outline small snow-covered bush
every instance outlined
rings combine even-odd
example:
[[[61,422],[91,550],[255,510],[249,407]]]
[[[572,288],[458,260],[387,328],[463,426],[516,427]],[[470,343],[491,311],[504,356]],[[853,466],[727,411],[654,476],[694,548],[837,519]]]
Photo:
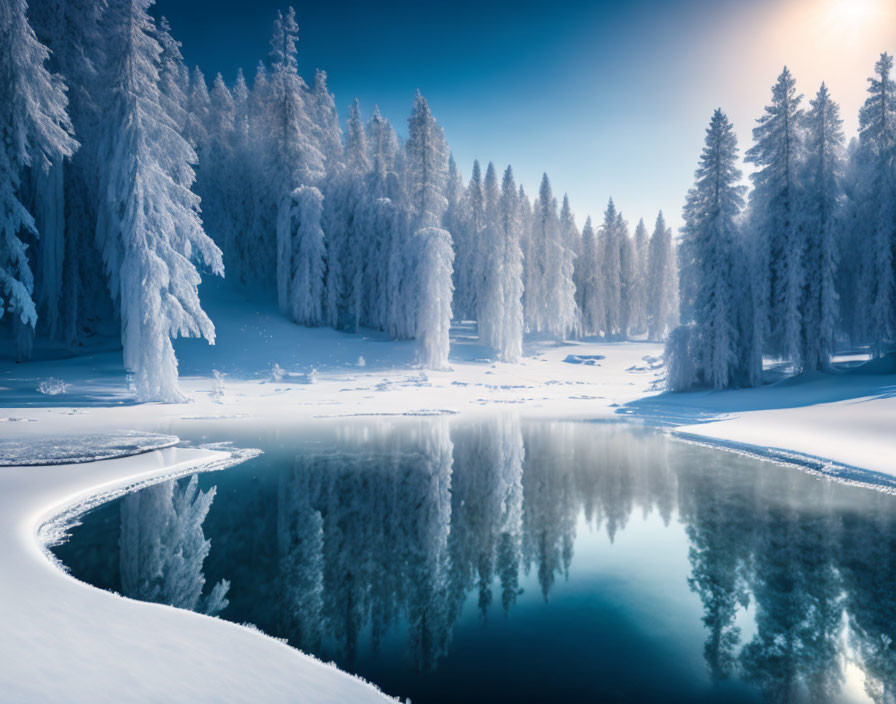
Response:
[[[691,324],[678,326],[671,331],[666,342],[664,354],[666,369],[666,380],[667,388],[671,391],[684,391],[693,387],[698,382],[698,364],[695,358],[697,347],[697,327]]]
[[[42,394],[47,395],[57,395],[66,393],[67,386],[63,380],[54,378],[52,377],[40,382],[37,390]]]

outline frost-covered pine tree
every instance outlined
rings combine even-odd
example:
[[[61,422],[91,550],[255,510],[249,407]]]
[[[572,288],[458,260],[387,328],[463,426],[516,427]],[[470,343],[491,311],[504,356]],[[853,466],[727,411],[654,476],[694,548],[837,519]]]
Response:
[[[444,194],[447,177],[448,151],[443,131],[434,118],[424,97],[418,90],[408,125],[408,139],[406,143],[406,189],[410,213],[413,248],[411,266],[401,282],[401,295],[411,301],[416,301],[415,336],[417,340],[418,360],[423,366],[436,369],[447,368],[453,285],[452,281],[454,253],[450,234],[439,227],[447,204]]]
[[[316,129],[316,141],[325,160],[325,165],[328,172],[335,170],[342,161],[343,151],[342,136],[334,98],[327,85],[327,75],[325,71],[317,69],[308,99],[308,108],[309,116]]]
[[[509,165],[503,174],[501,193],[499,204],[499,213],[503,243],[503,249],[501,257],[502,267],[503,328],[498,356],[503,361],[513,363],[521,360],[524,322],[522,298],[523,294],[523,258],[521,246],[521,229],[519,199],[511,167]]]
[[[328,317],[333,323],[356,331],[361,324],[371,325],[369,291],[376,286],[375,268],[372,261],[381,256],[382,250],[372,249],[370,211],[367,201],[370,196],[367,190],[368,176],[371,169],[366,136],[357,98],[351,105],[347,122],[347,131],[344,156],[330,146],[328,152],[345,161],[343,166],[328,174],[328,192],[331,203],[324,208],[329,210],[327,238],[329,271],[327,276],[328,302],[335,297],[336,311],[342,311],[342,316],[331,311]],[[336,157],[332,155],[328,163],[332,166]]]
[[[733,128],[726,115],[717,108],[706,131],[705,144],[695,176],[697,181],[688,195],[684,211],[685,224],[682,230],[688,253],[694,259],[690,264],[695,286],[693,313],[697,339],[689,346],[695,357],[695,365],[705,383],[715,388],[725,388],[738,382],[738,366],[740,358],[737,307],[735,299],[734,260],[737,255],[736,243],[737,231],[736,219],[743,205],[743,187],[738,184],[742,174],[737,167],[737,143]]]
[[[677,323],[674,319],[674,298],[678,294],[673,282],[675,264],[673,250],[671,229],[666,226],[662,211],[657,216],[655,227],[648,246],[648,258],[646,282],[646,310],[648,339],[655,341],[663,341],[667,333]]]
[[[477,296],[477,315],[479,340],[483,344],[497,351],[503,349],[504,286],[503,288],[504,240],[499,208],[500,196],[494,164],[490,162],[487,168],[484,184],[484,217],[483,228],[479,236],[479,248],[481,252],[482,272],[481,288]]]
[[[289,314],[296,323],[311,326],[323,323],[323,296],[325,243],[323,230],[320,225],[324,199],[318,188],[311,186],[300,186],[291,196],[292,205],[288,217],[288,224],[284,227],[278,227],[278,232],[285,231],[289,234],[285,246],[289,248],[281,260],[287,263],[290,272],[289,287]]]
[[[77,148],[67,110],[67,99],[61,78],[47,71],[48,50],[37,38],[26,14],[26,0],[6,0],[0,7],[0,110],[0,317],[11,314],[16,335],[18,357],[28,356],[38,313],[33,300],[34,280],[23,234],[39,237],[34,219],[21,200],[22,173],[27,167],[47,173]]]
[[[843,134],[838,105],[831,100],[827,87],[823,82],[807,115],[806,155],[803,179],[805,201],[802,208],[803,226],[806,245],[804,264],[806,276],[801,360],[806,371],[828,368],[834,351],[835,331],[838,314],[838,295],[836,289],[837,261],[841,235],[844,194],[842,186]]]
[[[535,223],[530,251],[538,254],[537,266],[541,270],[533,272],[536,288],[530,301],[536,314],[533,319],[535,331],[545,333],[559,340],[565,339],[576,330],[577,316],[573,278],[574,253],[569,246],[562,230],[556,200],[553,196],[548,175],[543,174],[535,216]]]
[[[635,279],[633,287],[634,294],[632,328],[634,333],[644,333],[647,329],[647,323],[646,300],[649,236],[644,220],[640,218],[634,233],[634,259]]]
[[[285,15],[278,12],[270,44],[271,72],[263,106],[267,113],[267,123],[270,130],[266,160],[266,201],[276,213],[277,291],[281,311],[288,315],[296,306],[290,287],[293,263],[291,259],[294,248],[289,240],[292,229],[287,213],[292,209],[292,193],[300,185],[312,185],[324,176],[324,158],[314,140],[316,129],[308,114],[305,99],[307,92],[305,84],[298,72],[297,51],[298,28],[294,10],[291,6]],[[299,309],[315,309],[316,303],[309,301],[299,305]],[[308,271],[317,271],[314,263],[308,263]],[[319,290],[317,285],[302,290]]]
[[[582,237],[576,225],[574,215],[567,194],[564,194],[560,211],[560,225],[562,242],[565,248],[564,257],[571,260],[572,270],[571,278],[574,292],[576,288],[576,261],[582,249]],[[581,334],[580,324],[581,320],[581,312],[578,306],[578,300],[574,294],[576,322],[572,329],[577,334]]]
[[[599,335],[603,333],[606,317],[603,304],[602,282],[599,267],[598,242],[590,215],[586,220],[582,236],[582,253],[577,261],[579,276],[579,280],[577,289],[581,314],[582,331],[583,335]]]
[[[203,230],[199,214],[199,199],[190,189],[195,176],[191,167],[197,157],[164,109],[158,85],[160,47],[154,36],[153,19],[146,13],[153,0],[122,0],[111,5],[106,19],[110,61],[108,71],[111,99],[105,107],[99,162],[104,164],[101,180],[102,203],[97,230],[111,295],[117,301],[121,320],[125,367],[133,373],[138,399],[172,401],[183,399],[177,384],[177,363],[170,339],[175,336],[201,336],[214,343],[214,326],[200,306],[198,291],[200,276],[192,260],[196,260],[223,276],[221,252]]]
[[[568,194],[564,194],[560,211],[560,223],[563,240],[566,246],[573,254],[574,260],[581,248],[581,235],[576,225],[574,216],[569,199]]]
[[[379,189],[376,194],[380,196],[389,195],[386,184],[389,174],[395,173],[395,162],[398,151],[398,141],[394,130],[389,121],[380,114],[379,108],[376,106],[366,126],[367,141],[374,173],[376,178]]]
[[[182,44],[173,37],[170,25],[166,17],[162,16],[156,28],[156,37],[162,50],[160,56],[160,90],[166,111],[178,126],[182,134],[187,128],[190,105],[190,75],[182,56],[181,49]]]
[[[800,224],[801,185],[799,180],[803,147],[803,112],[800,106],[802,96],[797,93],[793,76],[785,66],[772,90],[772,99],[753,131],[754,145],[746,152],[746,161],[756,165],[758,170],[751,175],[754,186],[750,200],[751,248],[754,260],[752,276],[756,298],[754,302],[754,366],[761,368],[761,354],[766,350],[790,360],[797,369],[801,368],[802,292],[805,279],[803,260],[805,245]]]
[[[251,245],[251,235],[253,228],[254,191],[256,171],[256,165],[250,146],[252,142],[250,135],[250,94],[242,69],[239,69],[231,92],[233,103],[233,125],[232,140],[229,146],[231,168],[226,176],[231,188],[226,209],[231,237],[230,249],[224,249],[224,259],[229,281],[244,285],[251,279],[251,262],[255,254]]]
[[[620,305],[620,335],[624,340],[629,337],[636,323],[636,317],[638,313],[638,290],[639,286],[638,277],[637,257],[634,243],[629,233],[627,222],[623,219],[622,214],[617,213],[617,235],[619,242],[620,282],[621,286]]]
[[[225,262],[232,261],[237,247],[236,241],[241,233],[233,227],[239,217],[233,206],[239,199],[239,186],[235,179],[238,168],[234,159],[236,107],[230,92],[219,72],[213,82],[205,131],[206,141],[201,159],[201,168],[198,175],[196,189],[201,197],[205,228],[224,252]]]
[[[404,253],[407,248],[408,230],[405,213],[400,202],[404,198],[396,165],[399,152],[397,136],[389,121],[382,116],[377,106],[366,125],[366,135],[372,170],[368,177],[367,196],[372,245],[381,255],[377,257],[375,273],[377,297],[373,301],[373,314],[378,326],[399,340],[413,337],[413,321],[407,311],[406,301],[401,297],[402,264]]]
[[[620,257],[622,246],[621,218],[611,197],[605,211],[599,237],[598,253],[599,269],[602,282],[603,318],[601,325],[605,336],[611,339],[619,337],[622,333],[622,266]]]
[[[208,138],[207,128],[211,104],[209,92],[205,78],[198,66],[194,66],[190,75],[189,92],[187,96],[187,108],[186,123],[184,127],[183,134],[187,140],[197,153],[201,153],[204,148]]]
[[[481,239],[485,224],[485,205],[481,170],[479,160],[474,160],[472,171],[463,199],[464,212],[456,245],[457,256],[456,261],[456,277],[458,289],[455,296],[455,309],[459,319],[473,319],[477,317],[478,297],[483,286],[484,268],[484,252]]]
[[[865,255],[859,282],[859,305],[867,309],[867,323],[865,333],[875,355],[883,355],[887,343],[893,340],[896,329],[896,276],[894,254],[896,243],[896,125],[896,83],[893,79],[893,57],[885,52],[876,63],[874,75],[869,79],[868,96],[860,112],[859,146],[855,157],[857,164],[857,222],[863,230]]]
[[[461,254],[465,220],[465,206],[464,197],[465,189],[462,177],[457,167],[453,154],[449,154],[448,171],[445,196],[447,204],[442,223],[442,227],[452,233],[455,252],[453,309],[455,316],[462,317],[460,302],[461,295],[459,277],[459,258]]]
[[[96,205],[96,127],[103,90],[97,79],[98,68],[104,66],[103,38],[98,26],[106,5],[102,0],[47,0],[29,5],[28,16],[37,37],[50,51],[47,69],[64,77],[68,100],[68,113],[81,146],[71,159],[56,159],[48,169],[31,169],[31,195],[29,208],[40,236],[31,252],[35,267],[35,291],[41,332],[70,347],[78,346],[83,332],[107,316],[106,295],[93,241]]]

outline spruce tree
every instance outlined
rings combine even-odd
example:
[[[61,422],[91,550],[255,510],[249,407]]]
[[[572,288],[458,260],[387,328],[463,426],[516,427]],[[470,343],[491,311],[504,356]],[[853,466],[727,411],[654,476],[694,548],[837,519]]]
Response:
[[[802,131],[804,114],[800,106],[802,96],[797,93],[792,75],[785,66],[772,90],[772,100],[753,131],[754,145],[746,152],[746,161],[757,165],[757,171],[751,175],[754,186],[750,201],[750,224],[755,265],[752,274],[756,295],[754,303],[755,325],[755,363],[760,364],[763,351],[769,351],[790,360],[797,369],[801,368],[802,292],[805,279],[803,264],[805,244],[800,224],[801,185],[799,180],[803,147]]]
[[[838,295],[836,290],[837,264],[842,228],[842,210],[844,198],[842,185],[843,135],[838,105],[831,100],[827,87],[823,83],[811,105],[807,118],[807,139],[803,181],[805,198],[803,213],[806,244],[805,261],[806,281],[803,320],[803,350],[801,356],[804,370],[827,369],[834,349],[835,328],[838,315]]]
[[[682,231],[690,257],[695,286],[693,313],[698,340],[694,348],[697,364],[704,382],[717,389],[728,387],[739,382],[739,336],[735,296],[743,294],[734,289],[734,260],[736,255],[737,217],[743,205],[744,187],[737,185],[742,175],[737,166],[737,143],[733,128],[726,115],[717,108],[706,131],[705,144],[695,176],[696,182],[688,195],[684,211],[685,224]]]
[[[603,318],[601,325],[605,336],[611,339],[621,335],[622,321],[621,311],[622,305],[622,278],[620,254],[621,250],[620,216],[611,197],[605,210],[603,224],[600,229],[598,251],[599,270],[602,282]]]
[[[670,297],[678,294],[670,284],[673,276],[672,239],[671,230],[666,225],[662,212],[657,217],[655,227],[648,246],[648,259],[646,281],[646,309],[648,340],[663,341],[671,325],[673,317],[673,302]]]
[[[72,155],[78,145],[72,135],[72,127],[67,111],[67,99],[61,77],[47,71],[48,49],[37,38],[26,14],[26,0],[6,0],[0,7],[0,93],[0,183],[0,317],[10,313],[16,334],[17,356],[22,359],[30,354],[33,331],[37,321],[37,312],[33,298],[34,282],[25,236],[39,237],[34,218],[22,202],[23,173],[27,167],[46,173]]]
[[[517,363],[522,355],[523,329],[524,324],[522,303],[523,289],[523,258],[520,244],[521,230],[519,199],[514,180],[512,169],[509,165],[503,174],[499,211],[501,230],[503,237],[503,249],[501,258],[503,310],[503,331],[498,356],[503,362]]]
[[[875,74],[869,79],[868,96],[860,112],[859,146],[856,156],[858,164],[858,221],[863,230],[866,252],[859,284],[860,304],[867,309],[867,338],[876,357],[882,355],[886,349],[885,344],[893,339],[896,326],[896,277],[893,249],[896,245],[896,135],[896,84],[892,78],[893,56],[883,53],[875,65]]]
[[[201,280],[193,261],[197,260],[217,274],[223,274],[221,252],[204,232],[199,215],[199,198],[191,191],[196,155],[165,110],[159,88],[159,56],[162,50],[154,36],[153,21],[147,12],[153,0],[123,0],[110,6],[108,21],[110,103],[105,107],[99,161],[104,165],[100,189],[105,195],[100,212],[97,234],[103,254],[109,288],[118,305],[121,319],[125,367],[133,373],[137,396],[141,400],[177,401],[183,398],[177,383],[177,364],[170,338],[177,336],[196,336],[214,343],[214,326],[200,305],[197,288]]]

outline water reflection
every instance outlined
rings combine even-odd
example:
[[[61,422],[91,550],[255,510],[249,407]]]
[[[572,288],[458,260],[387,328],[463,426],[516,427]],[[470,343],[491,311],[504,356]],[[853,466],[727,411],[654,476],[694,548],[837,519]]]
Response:
[[[198,491],[198,475],[193,475],[186,483],[170,480],[126,496],[121,502],[120,545],[121,590],[127,596],[146,601],[158,602],[214,615],[229,605],[226,597],[230,582],[224,580],[217,583],[208,594],[203,595],[205,580],[202,567],[212,545],[204,536],[202,525],[214,498],[215,490]]]
[[[370,663],[388,640],[398,641],[414,672],[433,673],[458,653],[451,646],[458,624],[475,617],[484,633],[495,626],[488,619],[513,622],[526,582],[549,608],[561,582],[576,583],[576,569],[600,573],[576,532],[603,533],[611,552],[633,522],[657,532],[679,532],[687,551],[687,580],[667,578],[653,595],[657,609],[672,608],[662,592],[674,593],[682,610],[691,598],[702,613],[704,673],[691,673],[682,658],[673,669],[691,684],[663,685],[663,700],[744,701],[844,701],[850,688],[879,703],[895,702],[896,531],[893,496],[827,483],[792,470],[670,440],[662,435],[621,426],[568,423],[522,423],[512,415],[453,425],[443,418],[396,423],[357,423],[330,429],[331,438],[303,440],[267,455],[268,471],[232,471],[203,478],[230,492],[209,511],[215,490],[199,491],[195,478],[139,491],[120,502],[120,591],[132,597],[169,603],[259,625],[263,630],[371,677]],[[70,545],[58,550],[77,576],[102,584],[95,559],[78,559],[78,528]],[[621,700],[636,698],[620,682],[578,682],[581,695],[622,692]],[[650,669],[653,644],[645,641],[642,663],[614,662],[616,669]],[[685,651],[690,630],[666,634],[672,653]],[[665,557],[646,550],[626,556],[630,568]],[[226,599],[228,582],[221,580],[205,595],[203,570],[235,585]],[[424,688],[415,692],[414,701],[440,698]],[[589,642],[570,635],[570,648],[588,649]],[[610,625],[606,633],[588,633],[586,638],[615,638]],[[202,524],[217,548],[210,553]]]

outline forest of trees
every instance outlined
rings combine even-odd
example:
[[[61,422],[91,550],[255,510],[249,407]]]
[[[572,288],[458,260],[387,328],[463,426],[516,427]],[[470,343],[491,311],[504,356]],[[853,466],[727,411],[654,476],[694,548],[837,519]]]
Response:
[[[365,122],[357,100],[350,107],[343,131],[323,70],[308,85],[299,72],[296,15],[292,9],[276,17],[267,62],[260,62],[250,87],[241,71],[229,86],[220,74],[209,84],[198,68],[188,69],[167,21],[150,16],[151,0],[9,0],[0,9],[0,111],[0,129],[6,148],[0,157],[0,332],[17,360],[30,357],[36,335],[74,352],[119,325],[125,363],[140,399],[180,400],[172,337],[193,335],[214,342],[215,328],[199,302],[200,275],[225,273],[234,285],[269,291],[283,314],[299,324],[355,331],[362,326],[386,331],[396,339],[417,339],[419,363],[432,368],[447,367],[451,319],[476,320],[480,339],[501,361],[519,361],[524,331],[561,339],[575,335],[600,335],[617,340],[638,333],[660,341],[677,321],[677,273],[672,235],[660,214],[651,235],[642,220],[633,235],[611,200],[601,226],[578,230],[568,198],[557,199],[546,174],[533,201],[516,182],[512,169],[474,163],[466,184],[423,95],[417,93],[403,140],[375,107]]]
[[[753,131],[754,144],[746,151],[746,161],[756,168],[750,177],[753,187],[748,199],[738,164],[738,146],[731,122],[720,109],[712,115],[694,186],[687,196],[680,249],[682,326],[670,335],[666,352],[670,387],[677,391],[701,384],[719,388],[760,384],[764,356],[789,362],[796,373],[828,369],[838,341],[867,346],[874,357],[885,355],[896,334],[896,101],[892,55],[882,54],[868,83],[868,97],[859,114],[859,134],[846,147],[839,108],[823,83],[805,109],[791,73],[785,67],[772,89],[772,98]]]
[[[480,341],[505,362],[520,361],[524,332],[561,339],[578,336],[665,341],[670,389],[759,385],[764,356],[789,361],[796,372],[827,369],[837,343],[868,345],[873,355],[884,355],[896,332],[896,101],[892,57],[884,53],[874,68],[857,138],[846,147],[838,107],[823,84],[806,109],[787,68],[780,76],[746,153],[754,189],[746,197],[733,127],[720,109],[712,116],[694,186],[687,195],[680,247],[660,212],[651,233],[642,218],[633,232],[611,199],[598,226],[589,217],[579,230],[568,197],[557,198],[546,173],[533,200],[515,180],[512,168],[474,163],[466,183],[451,155],[443,130],[418,91],[403,140],[376,107],[365,121],[357,100],[351,104],[343,129],[323,70],[307,85],[299,70],[295,12],[277,13],[267,62],[260,62],[250,88],[241,71],[229,86],[219,73],[209,85],[199,68],[188,69],[167,21],[150,16],[153,0],[10,0],[0,6],[0,136],[0,342],[19,360],[29,359],[37,336],[72,352],[100,337],[118,334],[138,399],[180,400],[172,337],[215,338],[215,327],[199,302],[201,275],[225,275],[233,285],[268,292],[284,315],[300,325],[380,329],[396,339],[416,339],[420,365],[447,368],[451,320],[476,320]]]

